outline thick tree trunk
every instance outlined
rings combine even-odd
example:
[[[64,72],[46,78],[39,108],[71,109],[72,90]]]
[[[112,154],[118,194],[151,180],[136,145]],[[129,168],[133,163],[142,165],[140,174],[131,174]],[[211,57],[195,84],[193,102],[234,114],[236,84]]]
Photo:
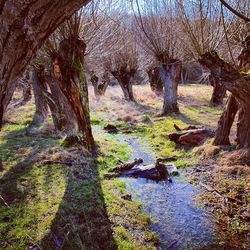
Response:
[[[32,78],[32,84],[35,100],[35,106],[36,108],[34,116],[32,121],[30,125],[31,128],[37,128],[41,126],[47,118],[48,116],[49,111],[47,101],[43,93],[45,88],[46,91],[47,89],[47,87],[43,72],[42,71],[34,70],[33,69]]]
[[[199,61],[204,65],[210,69],[212,73],[216,75],[216,77],[220,78],[226,89],[232,93],[232,95],[236,100],[238,104],[239,116],[237,126],[238,127],[237,132],[237,142],[238,148],[250,148],[250,79],[248,75],[241,74],[240,72],[231,65],[227,63],[220,59],[215,51],[211,52],[205,53]],[[228,123],[223,120],[219,123]]]
[[[125,100],[130,101],[135,101],[133,93],[132,81],[132,78],[136,72],[136,70],[126,71],[127,70],[122,68],[119,72],[117,71],[111,71],[111,73],[117,80],[119,84],[120,85],[124,95]]]
[[[97,88],[98,90],[98,94],[101,96],[105,95],[105,93],[106,91],[110,80],[108,72],[105,72],[102,77],[101,83],[99,83]]]
[[[160,75],[161,79],[164,84],[164,100],[162,114],[164,115],[168,115],[174,113],[179,113],[179,111],[177,99],[177,93],[178,85],[176,80],[176,76],[179,72],[178,66],[173,64],[170,64],[167,69],[163,66],[160,67]]]
[[[26,104],[27,102],[31,100],[32,96],[31,91],[31,84],[30,82],[26,82],[28,83],[24,86],[23,87],[23,98],[21,104],[22,102],[22,105]]]
[[[218,123],[214,141],[213,140],[213,145],[230,145],[230,142],[229,137],[232,125],[234,121],[236,114],[238,110],[238,105],[236,99],[230,94],[223,112]]]
[[[129,81],[129,83],[123,82],[119,82],[120,85],[122,89],[124,96],[125,100],[129,101],[133,101],[135,100],[134,97],[133,92],[132,85]]]
[[[0,84],[0,130],[2,129],[3,123],[3,117],[6,110],[13,96],[15,90],[17,86],[17,81],[14,81],[14,82],[10,84],[5,86]]]
[[[108,82],[104,81],[102,81],[98,86],[98,95],[103,96],[104,96],[108,86]]]
[[[51,98],[48,99],[48,103],[50,108],[53,120],[55,127],[56,130],[65,132],[66,133],[74,131],[78,131],[78,126],[76,118],[73,111],[71,107],[68,103],[67,99],[62,92],[53,76],[49,76],[47,79],[47,82],[50,88],[51,94]]]
[[[238,118],[237,127],[237,144],[238,148],[250,148],[250,103],[242,103],[240,106]],[[250,97],[248,101],[249,102],[250,102]]]
[[[63,93],[67,99],[76,117],[78,125],[79,130],[84,138],[82,142],[89,150],[93,150],[95,146],[94,140],[91,128],[89,111],[88,92],[87,85],[80,58],[74,58],[73,54],[79,57],[84,54],[85,46],[81,40],[76,40],[66,39],[60,43],[60,47],[56,57],[53,64],[54,66],[54,74],[57,81],[58,85]]]
[[[94,89],[94,93],[96,98],[99,98],[98,83],[99,79],[93,72],[90,80],[92,84]]]
[[[226,89],[224,85],[222,84],[221,83],[219,79],[212,75],[211,74],[210,79],[211,84],[213,87],[213,91],[212,96],[210,101],[210,105],[212,106],[216,106],[223,105],[223,101],[226,94]]]
[[[14,91],[17,78],[20,77],[31,60],[35,55],[37,51],[48,37],[64,20],[68,18],[77,10],[82,6],[88,3],[90,0],[53,0],[34,1],[30,0],[24,1],[20,1],[0,0],[0,29],[1,33],[0,38],[0,128],[1,130],[3,115]]]
[[[147,72],[148,74],[150,86],[152,91],[157,95],[159,95],[163,94],[163,83],[160,77],[159,67],[152,67],[154,68],[149,68]]]
[[[27,69],[22,77],[18,79],[18,89],[19,85],[22,90],[23,95],[22,99],[13,104],[14,107],[16,107],[24,105],[30,100],[31,100],[32,96],[31,89],[31,82],[30,69]]]

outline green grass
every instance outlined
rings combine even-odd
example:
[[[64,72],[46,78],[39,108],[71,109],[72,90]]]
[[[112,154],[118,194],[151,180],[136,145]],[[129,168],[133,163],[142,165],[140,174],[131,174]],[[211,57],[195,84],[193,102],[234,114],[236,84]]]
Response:
[[[149,217],[141,212],[141,203],[123,200],[120,196],[126,192],[124,183],[116,179],[107,180],[102,177],[107,169],[116,165],[119,159],[125,161],[129,158],[131,150],[128,146],[121,145],[110,136],[99,133],[98,138],[100,149],[100,154],[95,160],[85,157],[86,163],[69,167],[59,164],[39,166],[39,160],[54,158],[53,152],[61,152],[62,156],[66,150],[60,147],[60,140],[40,133],[29,135],[26,131],[26,127],[23,122],[21,125],[5,125],[0,135],[0,150],[4,169],[0,173],[0,194],[8,205],[8,208],[0,199],[0,249],[25,249],[36,244],[44,249],[54,249],[62,244],[64,249],[151,249],[158,239],[153,237],[149,238]]]
[[[98,133],[95,133],[95,137],[99,139],[97,141],[101,146],[100,155],[95,159],[100,169],[100,174],[102,181],[102,187],[109,217],[112,221],[116,221],[116,225],[114,227],[115,236],[114,236],[118,249],[154,249],[154,245],[158,242],[158,238],[155,235],[150,238],[151,233],[149,229],[150,218],[141,211],[141,203],[132,201],[122,200],[121,196],[126,193],[126,187],[124,182],[115,178],[116,179],[107,180],[103,177],[108,168],[114,167],[118,164],[118,160],[127,161],[132,151],[128,145],[122,145],[112,136],[99,131]],[[147,241],[148,246],[143,245]]]

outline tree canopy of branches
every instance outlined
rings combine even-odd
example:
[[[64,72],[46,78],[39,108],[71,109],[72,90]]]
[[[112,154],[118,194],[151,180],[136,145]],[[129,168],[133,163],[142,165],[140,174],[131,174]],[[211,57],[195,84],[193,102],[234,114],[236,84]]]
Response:
[[[135,15],[135,22],[137,27],[136,31],[137,37],[141,45],[146,51],[152,55],[158,64],[158,68],[159,76],[164,84],[164,101],[162,114],[170,114],[174,112],[179,112],[177,101],[177,79],[179,78],[181,67],[181,62],[177,59],[180,55],[179,52],[177,36],[178,31],[176,23],[177,21],[174,16],[172,9],[172,1],[165,1],[157,0],[152,2],[144,1],[140,2],[136,0],[136,7],[134,11]]]
[[[136,73],[138,69],[138,60],[137,47],[133,40],[131,33],[125,28],[120,27],[120,31],[117,35],[117,41],[116,45],[120,48],[113,52],[113,54],[107,58],[106,67],[117,80],[122,89],[125,99],[129,101],[135,101],[132,87],[132,80]]]

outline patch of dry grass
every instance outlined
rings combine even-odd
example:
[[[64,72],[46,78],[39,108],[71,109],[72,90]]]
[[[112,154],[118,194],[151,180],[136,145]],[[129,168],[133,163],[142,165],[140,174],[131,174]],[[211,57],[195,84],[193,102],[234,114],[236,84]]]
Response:
[[[225,152],[221,157],[218,165],[220,165],[215,168],[215,171],[220,172],[224,172],[234,176],[242,176],[240,175],[248,176],[249,179],[250,177],[250,151],[247,149],[241,149],[235,151],[229,152]]]
[[[224,154],[222,157],[220,161],[220,164],[229,166],[238,165],[248,165],[246,166],[250,167],[250,151],[247,149],[241,149],[239,150],[234,151]]]
[[[205,158],[210,158],[216,156],[220,151],[221,150],[219,146],[205,145],[201,145],[203,146],[196,147],[191,151],[196,154],[200,154]]]

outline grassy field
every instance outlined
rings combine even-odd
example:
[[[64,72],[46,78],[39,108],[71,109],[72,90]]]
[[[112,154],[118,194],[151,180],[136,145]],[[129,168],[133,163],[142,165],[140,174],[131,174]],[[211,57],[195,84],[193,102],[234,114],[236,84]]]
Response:
[[[189,125],[198,125],[215,130],[219,118],[222,111],[222,107],[210,107],[209,101],[212,91],[211,86],[201,85],[188,85],[181,85],[179,88],[179,100],[180,114],[166,117],[159,117],[163,103],[163,98],[158,96],[151,92],[148,86],[135,86],[134,90],[137,103],[127,102],[122,99],[122,93],[119,87],[108,88],[106,96],[97,101],[94,99],[92,90],[90,90],[92,115],[93,120],[98,123],[104,125],[108,123],[114,124],[120,129],[126,132],[130,130],[137,135],[145,138],[151,147],[156,157],[162,157],[177,156],[179,160],[176,162],[177,166],[182,166],[193,165],[197,163],[197,159],[190,148],[181,147],[176,147],[175,143],[171,142],[166,138],[168,134],[175,131],[174,124],[176,124],[180,127],[185,127]]]
[[[65,149],[60,146],[61,139],[56,137],[52,129],[51,118],[40,130],[30,134],[27,129],[27,125],[32,119],[34,111],[34,103],[32,101],[25,106],[14,109],[10,108],[6,116],[6,123],[0,134],[0,149],[3,168],[0,172],[0,249],[26,249],[30,247],[37,249],[138,249],[153,249],[157,239],[156,235],[148,230],[150,218],[141,211],[141,203],[125,200],[120,197],[126,193],[124,183],[115,179],[105,180],[102,175],[108,168],[117,165],[118,159],[126,161],[130,154],[130,148],[121,145],[112,138],[102,132],[95,132],[96,141],[99,146],[99,155],[93,159],[85,152],[78,148]],[[71,167],[61,164],[43,164],[44,160],[71,161],[75,162]]]
[[[154,249],[157,241],[157,236],[149,231],[150,218],[140,210],[142,204],[122,199],[122,195],[126,193],[124,183],[116,179],[106,180],[103,175],[107,169],[118,164],[118,159],[126,161],[131,154],[131,150],[128,146],[122,145],[112,137],[99,130],[94,129],[94,136],[99,148],[99,153],[94,159],[81,149],[77,148],[65,149],[60,146],[61,140],[54,133],[51,119],[39,130],[31,134],[27,131],[27,127],[32,118],[34,111],[34,105],[33,101],[17,109],[10,108],[5,118],[6,123],[0,134],[0,150],[3,168],[0,172],[0,249],[26,249],[30,247],[48,249]],[[106,96],[97,101],[94,97],[90,87],[91,118],[92,124],[101,127],[109,123],[116,125],[122,132],[129,132],[146,139],[156,157],[178,156],[176,165],[180,167],[192,166],[197,164],[204,158],[199,154],[195,154],[191,148],[178,147],[167,139],[167,135],[174,130],[174,123],[182,127],[187,125],[194,124],[215,129],[222,108],[209,107],[209,100],[212,90],[210,86],[198,85],[182,85],[179,89],[180,114],[167,117],[159,117],[163,100],[151,92],[148,86],[134,86],[137,103],[127,102],[121,98],[122,94],[119,87],[108,88]],[[71,161],[74,163],[71,167],[64,164],[44,164],[45,160]],[[21,98],[17,92],[16,99]]]

